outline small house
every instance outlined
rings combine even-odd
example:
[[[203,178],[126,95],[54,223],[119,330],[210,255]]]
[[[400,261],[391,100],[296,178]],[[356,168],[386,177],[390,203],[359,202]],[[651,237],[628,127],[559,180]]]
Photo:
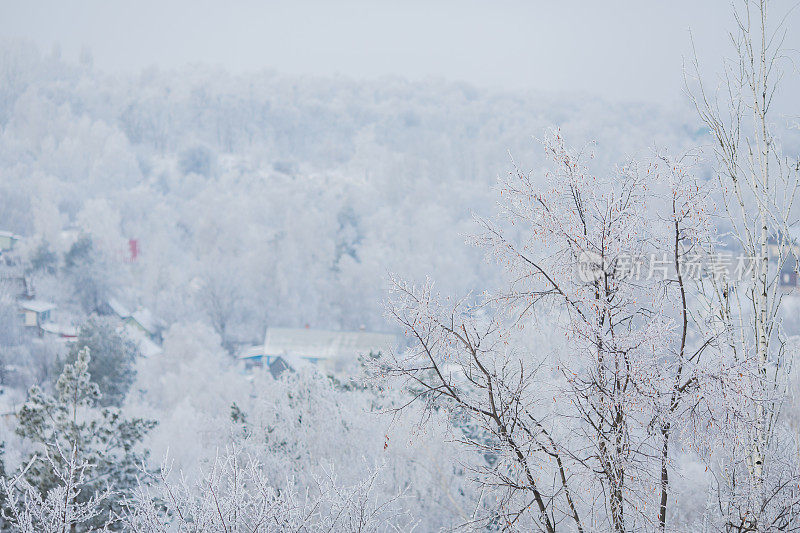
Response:
[[[19,300],[18,305],[20,309],[20,314],[22,317],[23,325],[27,327],[34,327],[41,328],[43,324],[51,319],[51,312],[57,307],[54,303],[38,300]]]
[[[357,363],[359,357],[391,350],[396,346],[396,337],[391,334],[361,331],[337,331],[294,328],[267,328],[263,349],[240,357],[245,360],[246,365],[271,367],[272,363],[279,357],[291,367],[307,363],[312,363],[330,372],[340,373]]]
[[[131,312],[128,306],[116,298],[110,298],[102,305],[100,310],[102,314],[115,316],[121,320],[126,334],[137,346],[141,354],[145,357],[153,357],[163,353],[160,344],[163,324],[151,314],[149,310],[140,307],[135,312]]]

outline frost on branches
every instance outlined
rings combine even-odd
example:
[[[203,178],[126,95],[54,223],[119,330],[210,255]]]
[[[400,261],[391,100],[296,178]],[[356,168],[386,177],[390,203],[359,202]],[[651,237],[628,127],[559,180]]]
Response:
[[[699,115],[709,130],[716,161],[715,175],[729,241],[755,260],[752,268],[744,278],[709,279],[704,287],[709,309],[708,333],[719,338],[717,354],[722,371],[713,396],[711,418],[716,427],[706,461],[716,473],[711,493],[716,512],[706,520],[715,528],[737,531],[800,531],[800,459],[798,455],[798,433],[788,426],[784,406],[789,398],[789,377],[798,346],[792,345],[783,329],[781,307],[783,299],[780,276],[787,272],[798,273],[798,248],[790,233],[796,217],[794,202],[800,183],[800,163],[783,152],[781,140],[775,136],[777,118],[773,110],[782,77],[794,67],[783,63],[788,54],[784,46],[787,18],[772,20],[768,15],[769,2],[765,0],[744,0],[735,12],[736,25],[730,39],[736,56],[726,62],[718,90],[713,92],[701,78],[696,56],[687,85]]]
[[[43,458],[34,457],[25,469],[15,477],[0,481],[7,508],[2,513],[7,525],[21,533],[60,533],[74,531],[107,531],[113,521],[106,513],[106,507],[112,496],[111,491],[106,489],[101,492],[87,494],[86,489],[91,486],[91,469],[89,463],[78,459],[77,451],[73,448],[65,450],[56,445],[57,458],[53,458],[49,449]],[[43,461],[53,472],[55,486],[44,493],[25,479],[28,469],[38,460]]]
[[[410,516],[398,502],[398,498],[382,500],[373,493],[378,473],[372,473],[354,486],[342,486],[332,474],[316,480],[315,491],[299,491],[290,481],[284,490],[277,489],[273,481],[266,476],[263,467],[255,458],[239,450],[229,449],[215,460],[196,481],[191,482],[182,477],[175,477],[166,466],[154,477],[152,485],[141,485],[130,504],[123,521],[127,530],[137,532],[186,532],[201,531],[210,533],[239,532],[263,533],[267,532],[380,531],[408,530],[411,526]]]
[[[387,310],[413,340],[412,348],[383,362],[385,374],[396,378],[430,409],[448,408],[453,420],[463,425],[464,440],[483,451],[488,461],[478,469],[484,485],[496,494],[499,510],[484,522],[518,530],[666,530],[670,507],[670,481],[676,437],[682,428],[697,427],[704,413],[702,388],[715,368],[706,361],[713,340],[703,336],[693,312],[697,284],[685,274],[687,258],[706,249],[708,233],[706,194],[681,163],[657,156],[648,166],[631,163],[620,168],[612,179],[604,180],[592,174],[584,161],[592,156],[569,150],[558,132],[551,133],[543,143],[552,163],[543,187],[528,173],[517,170],[500,183],[502,217],[496,221],[480,220],[484,232],[474,240],[508,271],[509,286],[480,300],[467,298],[454,302],[435,294],[431,281],[420,287],[395,278]],[[630,257],[659,257],[660,277],[656,272],[631,270]],[[550,335],[553,348],[544,343],[525,346],[524,328]]]

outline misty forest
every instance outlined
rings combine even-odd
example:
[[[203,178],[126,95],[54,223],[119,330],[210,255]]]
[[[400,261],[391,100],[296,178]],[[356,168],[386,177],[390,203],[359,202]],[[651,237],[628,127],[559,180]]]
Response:
[[[0,530],[27,532],[407,532],[466,531],[617,532],[800,532],[800,205],[800,120],[791,88],[800,75],[789,40],[800,28],[766,0],[745,0],[718,8],[730,21],[726,52],[710,63],[689,55],[674,75],[684,88],[680,106],[537,91],[499,90],[458,81],[289,74],[265,69],[238,73],[204,63],[119,73],[96,66],[89,48],[76,57],[17,38],[0,42]]]

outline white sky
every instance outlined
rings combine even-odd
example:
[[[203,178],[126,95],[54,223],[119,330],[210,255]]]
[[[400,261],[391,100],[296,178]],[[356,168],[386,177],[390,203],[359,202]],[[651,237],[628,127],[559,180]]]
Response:
[[[414,79],[433,77],[466,81],[479,86],[512,90],[529,89],[596,94],[607,98],[674,102],[681,98],[681,64],[690,51],[688,32],[690,26],[709,72],[717,71],[719,58],[728,51],[725,31],[731,27],[731,3],[723,0],[617,1],[458,0],[282,1],[132,0],[20,1],[0,0],[0,36],[32,39],[44,52],[59,42],[63,57],[75,60],[84,45],[92,51],[95,66],[110,71],[130,71],[153,65],[168,68],[196,62],[220,65],[234,72],[271,68],[281,72],[305,74],[340,74],[359,79],[392,74]],[[792,13],[791,48],[800,49],[800,8]],[[783,14],[795,1],[779,0],[772,9]]]

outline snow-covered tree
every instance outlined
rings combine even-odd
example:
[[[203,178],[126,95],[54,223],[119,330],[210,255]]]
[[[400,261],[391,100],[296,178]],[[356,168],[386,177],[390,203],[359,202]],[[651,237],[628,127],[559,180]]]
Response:
[[[65,277],[71,282],[75,300],[80,303],[86,313],[96,313],[100,307],[109,297],[112,284],[113,268],[108,259],[93,243],[92,238],[84,234],[74,243],[64,257],[64,269]]]
[[[61,533],[81,531],[108,531],[114,521],[107,514],[106,509],[112,497],[112,492],[108,489],[87,495],[85,487],[91,483],[90,464],[80,459],[75,449],[64,450],[57,446],[44,452],[44,457],[34,457],[23,470],[12,478],[0,480],[4,504],[3,517],[7,525],[21,533]],[[44,461],[52,470],[56,484],[51,488],[43,492],[26,479],[27,470],[37,461]],[[58,453],[57,459],[53,457],[51,453]]]
[[[114,321],[94,316],[81,326],[77,339],[71,346],[66,360],[67,364],[75,363],[84,349],[88,349],[92,355],[89,361],[89,371],[92,381],[97,384],[100,394],[96,402],[102,406],[120,406],[136,377],[135,364],[140,354],[134,342],[127,338]]]
[[[780,83],[784,75],[786,17],[774,19],[767,14],[771,3],[766,0],[743,0],[735,12],[736,25],[731,35],[735,56],[726,62],[717,92],[701,81],[698,61],[693,62],[698,84],[691,87],[693,101],[710,134],[716,162],[715,175],[729,241],[748,258],[748,267],[705,286],[712,312],[711,331],[720,338],[716,356],[723,362],[713,417],[718,430],[710,437],[708,460],[715,473],[713,496],[715,512],[709,519],[717,528],[741,531],[764,531],[796,529],[800,515],[800,457],[797,452],[797,435],[787,430],[782,414],[793,360],[797,355],[796,348],[787,343],[787,335],[782,326],[782,300],[781,275],[798,270],[797,244],[792,237],[795,212],[794,201],[800,185],[800,168],[796,157],[784,154],[782,140],[776,132],[774,107],[780,99]]]
[[[214,460],[198,478],[191,480],[176,476],[165,465],[148,485],[141,485],[128,505],[123,520],[127,530],[135,532],[181,532],[202,531],[212,533],[258,533],[291,531],[300,533],[330,531],[371,532],[409,530],[413,525],[400,494],[385,500],[374,493],[374,485],[379,482],[377,473],[365,473],[364,480],[353,486],[342,486],[332,474],[315,480],[315,491],[300,490],[289,480],[283,480],[280,490],[265,472],[258,460],[240,450],[229,449]]]
[[[55,395],[50,395],[37,386],[31,387],[27,400],[18,413],[17,433],[31,443],[33,450],[22,475],[26,484],[36,489],[47,507],[51,492],[55,490],[67,494],[75,504],[86,504],[107,490],[114,490],[114,498],[102,498],[102,512],[98,513],[96,523],[104,523],[113,519],[121,501],[136,486],[139,470],[149,454],[139,446],[143,438],[157,423],[153,421],[136,418],[126,419],[117,408],[98,408],[99,389],[89,375],[90,353],[88,348],[82,348],[74,363],[66,365],[55,386]],[[74,485],[76,477],[82,481]]]
[[[665,529],[671,460],[669,440],[679,417],[692,407],[684,401],[698,391],[699,360],[708,345],[689,346],[690,310],[687,302],[688,282],[682,275],[687,256],[703,244],[703,194],[683,167],[666,159],[641,167],[633,163],[620,168],[613,180],[603,180],[586,167],[587,155],[568,150],[559,132],[553,132],[543,143],[553,162],[545,183],[518,169],[500,182],[501,220],[481,220],[484,232],[475,239],[510,272],[510,285],[479,300],[472,298],[451,302],[436,295],[430,283],[420,287],[395,279],[387,310],[412,339],[412,348],[384,362],[386,372],[396,377],[430,408],[445,407],[478,428],[466,433],[467,440],[495,458],[492,467],[484,469],[484,484],[501,490],[501,516],[493,518],[512,528],[557,531],[562,523],[581,532],[601,528],[620,532],[650,527]],[[517,330],[521,327],[552,329],[565,340],[530,346],[522,345]],[[650,208],[650,202],[669,206],[662,215]]]

